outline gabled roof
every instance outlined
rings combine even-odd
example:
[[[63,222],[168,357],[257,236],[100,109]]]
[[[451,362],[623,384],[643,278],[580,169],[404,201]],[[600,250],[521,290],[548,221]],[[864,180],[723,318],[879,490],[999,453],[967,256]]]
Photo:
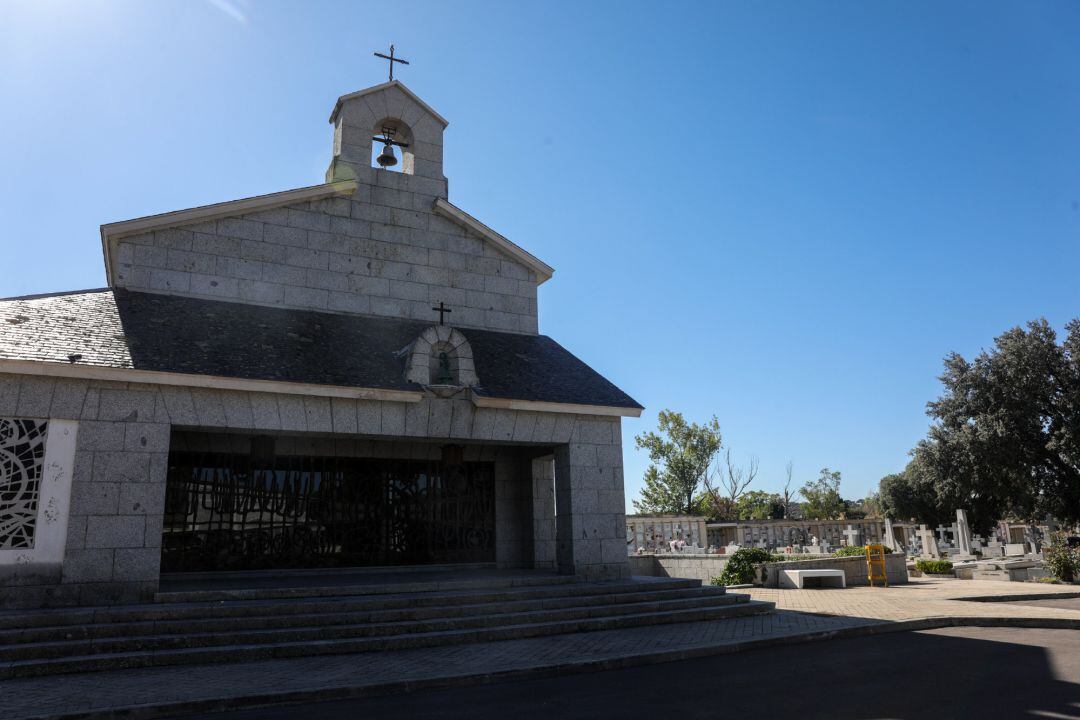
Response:
[[[343,102],[385,90],[392,87],[397,87],[426,111],[445,128],[449,125],[448,121],[406,86],[398,80],[394,80],[348,94],[339,97],[329,119],[330,124],[334,123]]]
[[[106,266],[107,280],[112,286],[112,265],[111,261],[113,241],[123,237],[186,224],[256,212],[262,210],[343,195],[351,195],[358,189],[357,181],[348,180],[328,183],[175,211],[106,224],[100,227]]]
[[[401,350],[411,344],[431,323],[287,309],[115,289],[0,300],[0,372],[18,372],[192,386],[209,386],[267,390],[413,401],[422,398],[422,387],[405,379]],[[480,384],[472,390],[475,405],[592,414],[638,416],[641,405],[547,336],[462,329],[471,346]]]
[[[554,269],[505,237],[454,205],[441,198],[436,198],[434,206],[435,213],[471,230],[490,242],[497,247],[536,272],[537,276],[537,284],[541,284],[553,277]]]

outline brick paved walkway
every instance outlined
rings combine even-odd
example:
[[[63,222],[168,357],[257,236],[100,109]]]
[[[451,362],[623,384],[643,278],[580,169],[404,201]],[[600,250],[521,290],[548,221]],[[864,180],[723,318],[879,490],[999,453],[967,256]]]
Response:
[[[888,589],[857,588],[807,591],[758,589],[748,591],[754,598],[777,602],[777,613],[718,621],[648,627],[479,644],[356,655],[266,661],[227,665],[172,667],[0,681],[0,718],[52,717],[118,708],[139,708],[123,715],[127,718],[158,716],[171,705],[174,711],[198,712],[254,705],[261,700],[335,699],[375,692],[407,691],[418,687],[607,668],[735,651],[743,648],[835,636],[900,629],[936,618],[965,618],[976,622],[985,621],[1080,625],[1080,611],[1002,602],[964,602],[958,597],[1030,594],[1045,597],[1080,589],[1032,584],[926,580]]]
[[[853,587],[841,590],[824,589],[808,591],[756,588],[743,590],[755,599],[774,602],[778,610],[804,612],[894,622],[940,618],[965,619],[996,618],[1080,621],[1080,611],[1062,608],[1042,607],[1015,602],[970,602],[960,598],[981,597],[1037,596],[1042,597],[1080,595],[1080,587],[1029,583],[968,581],[951,579],[913,578],[909,584],[886,588]]]

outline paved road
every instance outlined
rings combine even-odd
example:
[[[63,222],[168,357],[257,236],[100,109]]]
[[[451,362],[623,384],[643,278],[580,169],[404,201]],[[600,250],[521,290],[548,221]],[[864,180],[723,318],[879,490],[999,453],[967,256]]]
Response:
[[[274,720],[312,718],[322,720],[384,718],[509,718],[513,720],[625,718],[695,719],[740,716],[758,718],[909,719],[1080,718],[1080,630],[955,628],[810,643],[703,659],[606,672],[415,693],[410,695],[201,716],[200,720]]]

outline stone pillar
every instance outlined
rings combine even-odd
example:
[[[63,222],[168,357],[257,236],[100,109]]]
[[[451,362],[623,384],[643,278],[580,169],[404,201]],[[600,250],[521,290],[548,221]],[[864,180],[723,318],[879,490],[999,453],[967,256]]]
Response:
[[[577,416],[570,443],[557,447],[554,454],[556,507],[557,565],[560,573],[578,575],[591,580],[629,577],[630,571],[626,548],[621,435],[618,418]]]
[[[533,526],[532,539],[532,560],[534,569],[554,569],[556,565],[554,472],[554,458],[550,455],[532,460],[532,522]]]

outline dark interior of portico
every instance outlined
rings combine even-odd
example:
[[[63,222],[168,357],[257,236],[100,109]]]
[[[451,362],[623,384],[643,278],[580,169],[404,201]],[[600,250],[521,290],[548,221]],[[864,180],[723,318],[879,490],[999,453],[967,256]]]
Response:
[[[419,566],[468,564],[504,568],[553,569],[554,501],[551,447],[445,442],[421,440],[383,440],[297,434],[270,435],[174,430],[171,437],[162,535],[162,573],[361,567]]]

